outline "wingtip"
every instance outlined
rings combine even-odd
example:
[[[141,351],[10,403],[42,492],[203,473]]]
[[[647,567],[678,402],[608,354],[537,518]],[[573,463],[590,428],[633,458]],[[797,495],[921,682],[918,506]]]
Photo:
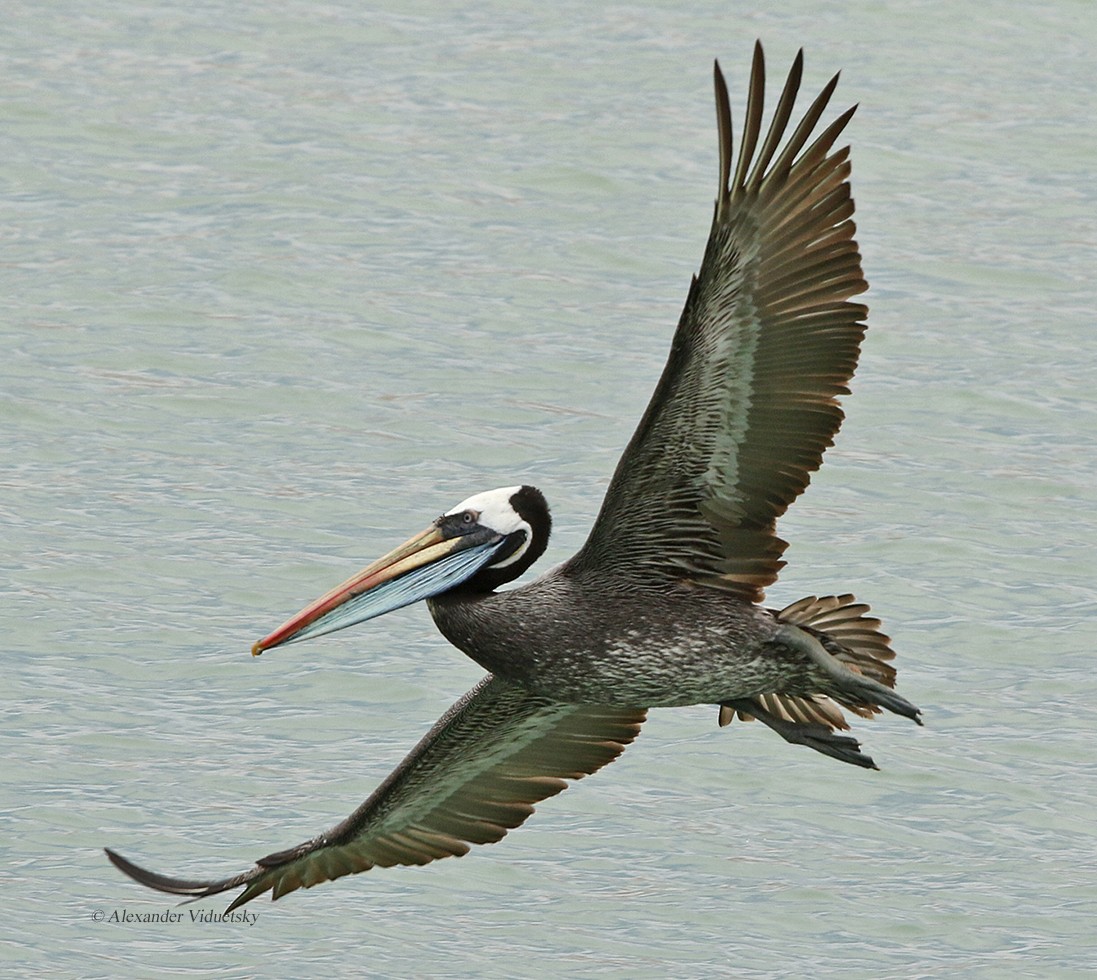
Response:
[[[718,137],[718,156],[719,164],[718,187],[716,199],[716,209],[718,216],[724,207],[730,191],[729,185],[733,151],[733,134],[730,103],[726,81],[717,60],[714,64],[714,88]]]
[[[833,125],[837,125],[839,133],[845,127],[856,112],[859,106],[859,102],[852,105],[839,116]]]
[[[110,848],[104,847],[103,849],[108,859],[116,868],[135,880],[141,881],[140,875],[144,870]]]
[[[103,849],[112,864],[125,875],[137,883],[153,890],[182,897],[184,904],[208,897],[239,886],[249,884],[256,876],[253,871],[220,880],[193,880],[173,878],[141,867],[110,848]]]
[[[140,884],[153,889],[171,894],[184,895],[192,894],[194,890],[192,883],[188,883],[171,879],[141,867],[110,848],[104,848],[105,853],[112,864],[125,875]]]
[[[761,40],[757,38],[754,49],[752,64],[752,75],[756,72],[764,72],[765,62],[765,58],[763,46]]]

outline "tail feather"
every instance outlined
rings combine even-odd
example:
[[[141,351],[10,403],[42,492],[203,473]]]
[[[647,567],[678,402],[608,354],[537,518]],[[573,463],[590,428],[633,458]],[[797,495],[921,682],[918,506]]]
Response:
[[[847,745],[833,731],[850,729],[838,703],[861,717],[870,718],[879,713],[882,707],[920,722],[918,709],[893,691],[897,673],[889,661],[896,657],[878,619],[869,615],[869,605],[858,602],[851,593],[838,596],[804,597],[774,614],[780,624],[798,628],[785,634],[814,648],[809,655],[836,684],[829,684],[827,691],[803,695],[770,692],[721,704],[718,724],[727,726],[736,716],[745,721],[759,719],[790,742],[805,745],[853,764],[873,766],[871,759],[860,754],[855,743]]]
[[[838,596],[806,597],[791,604],[776,614],[780,622],[807,627],[814,632],[824,634],[824,646],[845,665],[890,687],[894,687],[896,672],[889,662],[896,657],[890,646],[890,638],[882,632],[880,619],[867,615],[870,610],[867,604],[858,602],[851,593]],[[826,639],[834,641],[828,645]]]

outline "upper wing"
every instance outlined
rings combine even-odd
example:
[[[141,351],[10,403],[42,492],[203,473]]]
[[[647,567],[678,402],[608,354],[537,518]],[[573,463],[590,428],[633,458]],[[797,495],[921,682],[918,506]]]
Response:
[[[714,75],[720,140],[720,182],[713,225],[699,274],[693,280],[666,366],[648,408],[619,463],[588,541],[568,566],[572,574],[606,572],[626,580],[633,575],[699,578],[757,602],[777,576],[785,543],[775,535],[775,521],[805,488],[844,417],[837,401],[855,370],[867,307],[846,300],[865,289],[851,214],[848,149],[830,150],[856,107],[840,115],[812,144],[806,145],[837,83],[837,74],[821,92],[778,154],[789,123],[802,72],[802,52],[795,59],[765,139],[757,154],[764,99],[764,63],[760,43],[755,50],[743,136],[732,175],[732,131],[727,89],[717,63]]]
[[[353,814],[330,831],[296,847],[261,858],[252,869],[223,880],[181,880],[149,872],[107,849],[110,860],[130,877],[153,889],[198,899],[246,885],[245,890],[230,905],[227,912],[270,890],[273,898],[378,865],[425,864],[438,858],[467,854],[470,844],[494,843],[527,819],[536,803],[567,788],[564,779],[578,779],[613,761],[636,736],[647,712],[640,708],[563,704],[532,696],[489,675],[451,708],[379,787]]]

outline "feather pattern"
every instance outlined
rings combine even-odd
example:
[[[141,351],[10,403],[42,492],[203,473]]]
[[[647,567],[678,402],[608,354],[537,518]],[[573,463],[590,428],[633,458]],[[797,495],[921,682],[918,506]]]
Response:
[[[421,865],[444,857],[465,855],[473,844],[494,843],[533,814],[535,804],[564,790],[570,781],[584,777],[614,760],[637,735],[647,713],[640,707],[565,704],[535,696],[489,675],[449,709],[405,759],[358,809],[330,831],[298,846],[262,857],[249,871],[220,880],[177,879],[151,872],[108,850],[111,861],[126,874],[148,887],[196,900],[243,886],[244,890],[229,907],[228,912],[269,890],[275,900],[290,892],[378,866]]]
[[[743,136],[732,175],[732,124],[726,85],[717,63],[715,81],[720,149],[720,179],[712,228],[700,271],[693,280],[664,371],[648,407],[613,476],[598,518],[584,547],[566,567],[575,576],[614,575],[625,581],[690,578],[723,588],[750,602],[760,601],[779,572],[786,543],[775,535],[775,522],[805,487],[844,418],[838,402],[855,370],[867,308],[847,300],[866,289],[854,234],[847,148],[831,150],[854,110],[847,110],[807,145],[838,81],[835,75],[785,140],[802,74],[802,52],[794,61],[760,151],[765,82],[762,48],[756,45]]]
[[[867,614],[870,608],[849,593],[838,596],[805,597],[787,606],[776,614],[778,621],[806,627],[823,638],[828,650],[839,661],[856,673],[893,688],[897,673],[889,661],[895,657],[889,638],[882,632],[880,620]],[[837,704],[823,693],[799,696],[773,692],[755,696],[752,700],[774,718],[798,724],[816,724],[847,731],[850,727]],[[737,710],[722,705],[718,724],[727,726],[736,716],[747,722],[754,719],[745,705]],[[847,700],[843,705],[863,717],[869,718],[880,712],[879,705]]]
[[[427,599],[433,618],[446,637],[491,673],[452,707],[362,805],[333,829],[293,848],[269,854],[243,873],[221,879],[179,879],[151,872],[108,850],[114,865],[147,887],[193,900],[241,888],[229,911],[269,891],[272,898],[377,866],[421,865],[499,840],[531,815],[537,803],[614,760],[637,735],[649,707],[718,702],[721,722],[756,719],[787,740],[856,766],[876,767],[848,730],[842,707],[869,718],[883,707],[921,723],[918,708],[894,691],[893,653],[877,619],[851,595],[806,597],[777,612],[757,605],[784,563],[775,523],[808,483],[844,418],[838,403],[856,367],[867,309],[849,299],[864,289],[850,194],[848,148],[833,148],[854,110],[842,113],[815,135],[838,80],[834,77],[793,124],[804,60],[797,54],[767,129],[763,130],[765,71],[760,44],[755,50],[740,146],[736,157],[728,92],[718,65],[715,70],[720,180],[712,228],[700,270],[692,281],[661,380],[615,472],[595,526],[578,555],[527,585],[500,592],[544,551],[552,521],[543,495],[530,485],[474,495],[256,644],[253,652],[385,613],[410,597]],[[484,567],[469,565],[461,555],[500,559]]]

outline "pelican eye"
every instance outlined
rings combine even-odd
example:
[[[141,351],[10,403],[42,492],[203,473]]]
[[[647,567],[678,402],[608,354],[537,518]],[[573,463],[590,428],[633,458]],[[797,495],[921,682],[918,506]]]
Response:
[[[441,530],[445,538],[452,538],[476,533],[481,527],[479,523],[480,511],[468,509],[460,512],[442,515],[434,522],[436,527]]]

